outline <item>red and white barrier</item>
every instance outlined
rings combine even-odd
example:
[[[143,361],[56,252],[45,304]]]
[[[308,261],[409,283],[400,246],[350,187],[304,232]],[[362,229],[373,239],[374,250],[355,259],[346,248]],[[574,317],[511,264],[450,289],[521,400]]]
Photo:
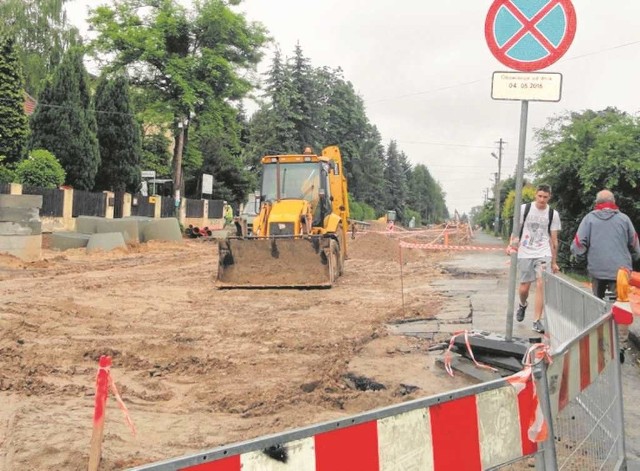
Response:
[[[284,444],[273,453],[265,453],[262,449],[178,469],[186,471],[339,471],[343,470],[374,471],[405,469],[440,471],[463,470],[481,470],[500,465],[536,452],[538,446],[527,438],[531,408],[532,382],[525,385],[528,390],[520,394],[508,383],[472,395],[343,428],[328,431]]]
[[[419,249],[432,250],[441,250],[468,251],[505,251],[504,247],[470,246],[472,245],[449,245],[431,244],[427,244],[409,243],[400,241],[400,246],[403,248]]]
[[[547,371],[548,381],[550,385],[552,416],[555,417],[561,411],[586,388],[593,383],[596,379],[611,362],[617,359],[617,355],[614,351],[614,336],[613,320],[610,319],[592,330],[577,342],[564,354],[554,358],[554,362]]]

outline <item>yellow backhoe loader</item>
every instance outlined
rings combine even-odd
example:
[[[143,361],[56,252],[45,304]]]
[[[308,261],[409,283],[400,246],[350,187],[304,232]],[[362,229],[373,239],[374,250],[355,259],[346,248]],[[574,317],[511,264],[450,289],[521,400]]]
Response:
[[[330,287],[342,272],[347,252],[347,238],[349,210],[346,181],[340,151],[336,145],[324,148],[321,155],[315,155],[309,147],[302,154],[280,155],[269,155],[262,158],[263,171],[260,195],[256,200],[260,212],[254,219],[251,234],[239,234],[219,242],[219,264],[216,285],[220,288]]]

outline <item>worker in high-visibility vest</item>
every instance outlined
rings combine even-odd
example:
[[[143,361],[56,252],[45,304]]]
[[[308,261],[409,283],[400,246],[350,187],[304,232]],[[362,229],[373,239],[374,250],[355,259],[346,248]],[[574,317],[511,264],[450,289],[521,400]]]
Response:
[[[233,223],[233,209],[230,204],[229,204],[225,202],[224,208],[223,215],[225,222],[225,226],[230,225]]]

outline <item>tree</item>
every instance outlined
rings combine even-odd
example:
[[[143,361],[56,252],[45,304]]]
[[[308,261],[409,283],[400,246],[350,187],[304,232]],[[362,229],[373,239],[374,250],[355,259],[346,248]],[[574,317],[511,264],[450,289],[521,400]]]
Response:
[[[23,158],[28,140],[28,120],[23,108],[24,102],[24,79],[12,38],[0,36],[0,98],[0,145],[0,155],[5,157],[4,164],[14,164]]]
[[[95,114],[90,102],[90,98],[87,73],[83,64],[83,53],[78,49],[71,49],[64,57],[60,65],[45,87],[31,120],[32,134],[30,144],[30,149],[41,148],[51,151],[60,161],[67,174],[67,183],[79,189],[86,190],[93,189],[100,160],[99,150],[96,135],[96,125]]]
[[[142,143],[141,169],[146,170],[152,170],[156,172],[156,176],[160,178],[170,178],[171,174],[171,166],[170,168],[171,154],[168,149],[171,143],[170,139],[160,133],[154,133],[143,136]]]
[[[0,25],[0,30],[15,38],[18,55],[24,71],[26,90],[34,96],[38,96],[44,85],[47,75],[50,75],[60,62],[63,55],[69,48],[79,44],[79,31],[68,23],[65,11],[65,4],[70,0],[3,0],[0,4],[0,17],[3,21]]]
[[[281,56],[280,50],[276,49],[266,80],[266,96],[269,102],[262,104],[259,110],[254,113],[249,124],[249,142],[247,147],[249,155],[253,156],[253,164],[257,165],[261,156],[267,154],[289,153],[301,151],[302,144],[296,137],[295,121],[291,101],[294,92],[289,71]]]
[[[123,75],[119,75],[112,79],[103,76],[97,85],[95,99],[96,120],[98,129],[97,136],[99,144],[101,161],[96,178],[95,188],[99,190],[126,191],[133,193],[138,189],[141,180],[140,163],[142,151],[140,130],[137,122],[133,116],[131,102],[128,91],[128,81]]]
[[[183,189],[183,150],[188,133],[187,125],[213,102],[222,103],[242,99],[252,87],[250,72],[260,60],[262,47],[267,39],[262,25],[247,22],[244,16],[233,11],[229,5],[237,5],[241,1],[206,0],[194,3],[194,12],[187,11],[176,0],[124,0],[111,7],[102,5],[93,11],[90,22],[99,35],[91,44],[97,60],[109,58],[108,70],[127,70],[134,85],[153,91],[172,111],[174,131],[173,178],[176,189]]]
[[[42,149],[34,149],[30,154],[28,158],[23,160],[18,164],[15,172],[17,179],[20,184],[47,188],[56,188],[63,184],[65,180],[65,172],[58,160],[49,151]]]
[[[541,129],[535,133],[540,150],[539,157],[533,166],[537,179],[552,186],[552,204],[560,213],[563,221],[562,240],[571,240],[582,217],[591,210],[597,190],[606,188],[614,192],[618,206],[637,224],[640,219],[640,202],[637,197],[640,178],[640,120],[614,108],[608,108],[598,111],[568,112],[554,117]],[[566,243],[560,250],[569,251]]]
[[[314,80],[314,72],[308,60],[303,54],[301,46],[297,43],[294,50],[294,55],[290,69],[291,84],[293,92],[290,97],[290,102],[294,127],[297,141],[301,147],[306,146],[316,147],[327,143],[319,143],[316,127],[318,121],[316,117],[318,110],[314,104],[318,102],[315,99],[318,91]]]
[[[195,172],[195,178],[192,182],[193,187],[192,192],[200,195],[201,174],[206,173],[214,176],[213,198],[239,202],[245,199],[246,194],[254,190],[257,184],[256,175],[249,170],[249,162],[245,161],[242,155],[242,145],[240,138],[242,131],[242,124],[239,118],[239,110],[230,107],[222,103],[212,103],[207,111],[198,117],[199,123],[197,132],[190,142],[190,148],[198,151],[202,164]]]
[[[408,190],[407,203],[411,208],[419,213],[423,223],[434,223],[442,221],[448,217],[444,200],[444,196],[439,184],[434,180],[426,166],[419,164],[410,172],[408,184]]]
[[[370,126],[365,137],[358,147],[357,158],[353,159],[352,164],[351,180],[349,180],[349,191],[354,193],[355,198],[373,207],[379,215],[386,211],[386,194],[387,188],[384,175],[385,161],[385,150],[382,144],[380,134],[375,126]]]
[[[395,210],[399,221],[403,221],[404,210],[406,205],[407,179],[401,160],[400,152],[395,141],[393,139],[387,147],[386,158],[386,163],[384,171],[384,175],[386,183],[387,193],[386,204],[388,210]]]

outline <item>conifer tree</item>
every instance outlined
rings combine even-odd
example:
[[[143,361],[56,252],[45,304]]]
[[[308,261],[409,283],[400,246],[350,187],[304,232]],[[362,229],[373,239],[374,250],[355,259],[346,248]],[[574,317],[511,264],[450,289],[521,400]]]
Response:
[[[0,160],[3,160],[3,164],[12,164],[18,162],[23,157],[28,138],[28,120],[24,111],[24,79],[13,41],[10,37],[0,37]]]
[[[407,180],[402,162],[404,158],[402,152],[399,150],[396,142],[393,139],[389,144],[387,151],[386,166],[385,164],[384,175],[387,186],[387,209],[391,209],[396,211],[399,220],[402,221],[406,202],[406,185]]]
[[[32,135],[29,148],[42,148],[50,151],[58,158],[67,174],[67,183],[81,190],[93,190],[100,159],[96,130],[95,113],[90,101],[87,72],[83,64],[83,55],[79,49],[72,49],[63,56],[62,62],[44,88],[31,121]]]
[[[133,114],[129,92],[128,81],[124,76],[120,75],[111,80],[104,75],[97,85],[95,99],[96,120],[98,127],[97,137],[99,144],[101,161],[96,178],[95,188],[99,190],[128,191],[132,193],[136,191],[140,183],[140,164],[142,151],[140,130]]]

